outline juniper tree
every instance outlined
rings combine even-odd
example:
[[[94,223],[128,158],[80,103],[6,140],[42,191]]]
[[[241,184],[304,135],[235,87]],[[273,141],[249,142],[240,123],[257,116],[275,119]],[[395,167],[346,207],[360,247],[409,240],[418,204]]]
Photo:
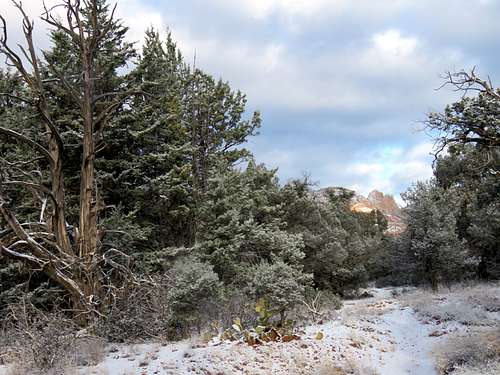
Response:
[[[208,181],[214,174],[215,168],[222,165],[231,166],[251,154],[242,146],[249,137],[255,135],[261,124],[260,113],[255,111],[249,120],[244,119],[246,100],[245,95],[239,91],[233,91],[228,83],[221,80],[217,80],[194,66],[189,73],[185,88],[184,119],[189,136],[191,151],[190,155],[192,179],[192,189],[195,208],[195,212],[192,231],[194,235],[192,242],[196,242],[200,224],[197,213],[208,189]]]
[[[369,279],[368,267],[372,267],[375,250],[379,249],[384,238],[383,232],[386,227],[386,221],[376,212],[364,215],[350,211],[350,203],[354,193],[347,189],[336,188],[327,190],[320,196],[312,190],[313,186],[307,178],[300,180],[293,180],[284,186],[280,195],[282,211],[282,216],[288,232],[301,234],[303,238],[305,256],[302,262],[305,272],[314,274],[314,283],[317,288],[331,290],[342,295],[347,289],[357,288]]]
[[[447,190],[437,187],[434,180],[427,183],[418,183],[402,195],[407,203],[406,213],[408,227],[406,231],[403,251],[408,255],[407,261],[413,262],[416,281],[429,283],[436,290],[440,283],[447,283],[461,280],[469,276],[467,264],[473,261],[468,253],[466,244],[460,239],[456,230],[457,214],[460,208],[460,192],[454,188]]]
[[[498,250],[500,245],[500,180],[496,174],[492,173],[492,169],[500,170],[500,159],[490,159],[490,155],[471,145],[465,146],[455,146],[447,155],[439,157],[435,164],[435,174],[437,182],[441,188],[457,190],[460,194],[459,209],[457,216],[456,230],[460,239],[466,241],[471,254],[479,257],[478,274],[481,278],[500,278],[500,254]]]
[[[209,261],[224,282],[228,284],[239,282],[244,275],[246,268],[262,260],[270,261],[276,258],[298,266],[303,256],[302,248],[303,244],[300,234],[290,234],[285,231],[284,223],[279,216],[280,207],[278,199],[279,187],[274,170],[268,170],[263,166],[251,161],[245,170],[241,171],[233,168],[228,170],[224,167],[218,175],[208,181],[208,189],[203,203],[200,209],[200,229],[198,246],[205,259]]]
[[[183,119],[183,88],[187,70],[180,53],[169,34],[164,42],[156,31],[148,30],[142,51],[135,67],[127,76],[127,84],[140,90],[139,94],[131,95],[128,108],[124,108],[109,128],[109,133],[112,139],[103,151],[99,164],[102,171],[103,189],[106,195],[108,204],[120,205],[125,215],[130,215],[135,223],[147,234],[142,241],[131,241],[135,251],[158,249],[169,246],[183,245],[189,237],[190,206],[192,201],[190,188],[191,170],[188,158],[190,154],[188,135]]]
[[[16,124],[7,116],[6,124],[0,128],[2,139],[14,140],[32,151],[33,158],[27,161],[17,154],[2,161],[9,167],[2,170],[0,210],[8,229],[2,232],[1,247],[3,255],[25,262],[36,269],[41,269],[46,275],[69,293],[74,307],[85,312],[99,310],[99,303],[105,301],[102,266],[119,265],[108,257],[111,253],[100,254],[100,235],[97,224],[102,203],[97,188],[95,162],[108,120],[126,100],[128,93],[121,87],[109,87],[104,84],[108,66],[103,60],[116,58],[118,50],[112,48],[125,30],[114,17],[114,12],[102,0],[63,0],[57,7],[65,10],[66,17],[62,20],[54,16],[51,9],[46,9],[41,20],[54,28],[53,38],[59,48],[40,57],[33,42],[34,24],[25,12],[20,3],[12,1],[23,17],[23,28],[26,44],[18,54],[10,45],[5,21],[2,17],[3,33],[0,39],[0,51],[7,59],[8,64],[22,83],[22,94],[8,94],[26,107],[21,122]],[[76,132],[81,152],[80,160],[77,223],[73,230],[69,229],[65,172],[66,151],[69,146],[66,135],[68,131]],[[28,189],[39,204],[40,211],[36,221],[30,222],[19,214],[4,187],[13,185]],[[71,108],[68,116],[60,118],[62,108]],[[20,172],[20,167],[26,171],[17,179],[13,171]],[[64,62],[57,59],[62,56],[68,57]],[[33,138],[32,133],[41,135]]]
[[[498,116],[500,107],[500,89],[493,87],[490,80],[484,80],[477,76],[474,69],[470,72],[463,71],[456,73],[448,73],[443,86],[451,85],[457,91],[463,92],[464,96],[460,101],[446,107],[443,113],[436,112],[430,113],[426,122],[427,129],[436,135],[436,156],[446,149],[462,145],[471,145],[483,151],[488,157],[488,161],[494,163],[498,157],[500,145],[500,121]],[[467,95],[471,93],[477,93],[477,96],[471,97]],[[493,168],[492,172],[499,174],[498,169]]]
[[[483,278],[500,278],[500,254],[498,250],[500,243],[500,184],[500,90],[492,86],[491,81],[478,78],[474,69],[470,72],[449,73],[444,85],[450,85],[457,91],[461,91],[465,94],[461,100],[446,107],[443,113],[431,113],[426,123],[428,127],[436,137],[436,160],[434,166],[434,172],[439,186],[445,189],[454,189],[459,191],[462,199],[459,203],[460,211],[457,215],[457,232],[460,238],[466,241],[471,252],[480,258],[478,273]],[[447,155],[441,152],[446,149]],[[449,202],[450,206],[455,202]]]

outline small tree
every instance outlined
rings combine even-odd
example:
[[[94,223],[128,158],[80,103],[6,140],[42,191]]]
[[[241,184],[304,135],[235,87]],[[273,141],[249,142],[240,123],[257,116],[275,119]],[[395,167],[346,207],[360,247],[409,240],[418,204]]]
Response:
[[[210,307],[218,307],[223,289],[223,285],[214,271],[212,266],[197,259],[193,256],[177,260],[169,273],[173,282],[170,289],[167,294],[167,299],[172,315],[170,320],[171,328],[175,327],[184,330],[183,334],[188,333],[184,331],[192,326],[196,326],[200,329],[204,323],[208,323]]]
[[[292,266],[279,259],[273,262],[263,261],[249,270],[249,290],[256,300],[261,300],[266,306],[260,306],[275,314],[279,314],[281,323],[284,323],[286,312],[302,302],[305,296],[306,286],[310,285],[312,281],[312,275],[303,273],[301,268]]]

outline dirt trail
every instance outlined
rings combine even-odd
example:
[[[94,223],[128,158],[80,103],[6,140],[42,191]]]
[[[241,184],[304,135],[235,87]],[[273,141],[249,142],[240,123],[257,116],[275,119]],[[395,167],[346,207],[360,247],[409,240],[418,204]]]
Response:
[[[411,309],[406,309],[397,308],[385,313],[382,317],[382,322],[390,331],[395,342],[394,351],[387,353],[384,363],[380,365],[379,370],[381,374],[437,375],[432,354],[432,348],[436,340],[429,336],[430,331],[428,326],[419,321]]]
[[[337,318],[323,324],[306,327],[300,341],[285,344],[275,343],[254,348],[240,343],[222,343],[200,347],[187,342],[168,345],[162,347],[147,345],[134,348],[120,348],[119,352],[108,358],[100,367],[112,374],[212,374],[262,374],[291,374],[346,373],[356,371],[361,374],[400,375],[437,375],[431,348],[441,339],[429,335],[436,327],[432,324],[425,324],[419,320],[411,309],[402,307],[392,295],[390,289],[378,289],[373,298],[347,302]],[[148,365],[138,368],[138,364],[144,357],[149,357]],[[324,334],[323,340],[316,340],[315,335],[320,331]],[[338,368],[346,372],[331,372]]]
[[[365,364],[365,368],[370,369],[381,375],[437,375],[438,373],[435,367],[435,359],[432,352],[434,347],[441,339],[430,334],[437,329],[434,324],[420,320],[411,308],[403,307],[396,298],[392,296],[392,288],[372,290],[374,297],[355,301],[347,302],[346,307],[342,313],[344,316],[352,316],[351,321],[365,322],[364,326],[350,326],[356,331],[369,331],[374,330],[375,335],[364,335],[367,345],[373,348],[357,359]]]

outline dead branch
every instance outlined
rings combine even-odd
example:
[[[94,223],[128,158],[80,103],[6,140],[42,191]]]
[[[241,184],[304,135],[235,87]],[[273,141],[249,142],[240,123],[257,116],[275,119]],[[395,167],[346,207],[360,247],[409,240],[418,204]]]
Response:
[[[0,127],[0,133],[13,138],[32,147],[38,151],[52,164],[55,162],[48,150],[40,144],[21,134],[13,130],[2,127]]]
[[[316,321],[318,317],[320,317],[324,314],[320,311],[321,309],[321,291],[318,291],[313,298],[309,301],[303,300],[302,302],[303,304],[307,309],[311,315],[313,321]]]
[[[451,86],[455,92],[463,92],[463,102],[465,106],[470,105],[466,110],[477,111],[485,116],[484,119],[476,116],[464,116],[460,108],[456,114],[442,113],[430,113],[424,124],[424,129],[435,137],[434,158],[434,165],[440,154],[450,146],[471,144],[480,147],[485,153],[490,163],[493,159],[500,146],[500,130],[498,116],[500,112],[500,90],[494,88],[490,79],[484,80],[477,76],[475,66],[470,72],[462,71],[454,73],[448,71],[443,77],[445,82],[439,87]],[[466,99],[466,96],[472,91],[479,93],[478,100],[482,101],[480,106],[474,107],[475,103],[472,99]],[[455,110],[450,105],[450,111]]]
[[[474,66],[472,70],[468,72],[464,70],[457,72],[446,72],[444,76],[445,82],[437,89],[440,89],[446,86],[451,85],[455,91],[463,91],[465,97],[469,91],[474,91],[483,93],[496,99],[500,99],[500,93],[493,87],[490,79],[487,81],[480,78],[476,75],[476,66]]]

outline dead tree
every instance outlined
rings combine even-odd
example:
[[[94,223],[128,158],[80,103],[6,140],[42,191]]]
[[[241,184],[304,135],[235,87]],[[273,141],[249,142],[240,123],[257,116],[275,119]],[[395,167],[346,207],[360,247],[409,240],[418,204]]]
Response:
[[[33,107],[36,112],[41,132],[45,134],[44,142],[36,141],[19,132],[0,125],[0,139],[7,137],[30,147],[47,162],[50,187],[37,182],[34,177],[27,172],[20,181],[0,180],[0,212],[8,225],[8,230],[0,230],[0,252],[9,257],[22,261],[43,272],[51,279],[63,287],[71,295],[74,307],[84,313],[99,310],[99,300],[104,299],[101,281],[103,263],[119,266],[116,262],[107,259],[106,254],[99,254],[100,247],[97,224],[98,212],[98,201],[95,172],[96,146],[103,136],[103,130],[108,119],[127,97],[128,93],[120,91],[97,96],[95,88],[95,56],[101,42],[115,25],[114,11],[105,19],[98,16],[98,0],[63,0],[56,6],[45,10],[42,19],[45,23],[68,36],[77,48],[81,64],[81,73],[77,76],[67,76],[64,71],[39,57],[33,41],[34,23],[28,16],[19,1],[11,0],[22,16],[25,46],[19,46],[19,53],[9,43],[6,21],[1,15],[0,51],[6,58],[7,64],[14,69],[30,92],[30,100],[20,97],[15,98]],[[79,119],[82,129],[82,146],[83,151],[80,176],[79,222],[75,229],[75,241],[70,241],[67,226],[63,167],[64,143],[57,125],[50,110],[47,84],[42,75],[42,66],[53,73],[59,86],[69,93],[79,108]],[[39,223],[24,223],[19,221],[2,189],[2,185],[18,185],[28,190],[43,202]],[[53,14],[55,9],[64,11],[65,16],[61,19]],[[8,163],[14,168],[20,167],[14,159]]]

